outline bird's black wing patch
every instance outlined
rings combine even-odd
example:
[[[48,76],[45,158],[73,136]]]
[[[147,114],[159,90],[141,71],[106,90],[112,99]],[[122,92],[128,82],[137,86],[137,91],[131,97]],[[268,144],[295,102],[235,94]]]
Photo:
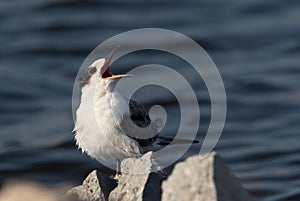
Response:
[[[130,111],[130,115],[131,119],[134,123],[135,124],[140,127],[146,127],[150,125],[151,121],[147,110],[144,106],[139,104],[135,101],[134,100],[130,100],[129,103]],[[140,139],[134,138],[138,143],[141,146],[147,146],[152,144],[157,139],[158,135],[157,133],[157,135],[151,138],[145,139]]]

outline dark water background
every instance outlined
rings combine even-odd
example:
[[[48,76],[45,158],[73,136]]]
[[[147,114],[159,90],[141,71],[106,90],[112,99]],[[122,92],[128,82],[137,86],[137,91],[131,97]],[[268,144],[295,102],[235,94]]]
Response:
[[[300,200],[300,145],[299,141],[300,119],[300,22],[300,2],[295,0],[240,1],[236,0],[225,1],[213,0],[205,2],[199,1],[93,1],[69,0],[59,1],[47,0],[33,1],[1,0],[0,5],[0,118],[0,183],[11,177],[32,179],[51,184],[55,184],[65,181],[80,183],[89,171],[98,167],[98,163],[81,154],[74,146],[71,132],[73,125],[71,104],[73,83],[78,70],[85,57],[99,44],[108,38],[125,31],[138,28],[155,27],[170,29],[185,34],[198,42],[210,55],[220,70],[226,89],[228,101],[227,120],[224,131],[216,149],[233,171],[252,194],[262,200]],[[178,64],[176,59],[172,60],[158,54],[147,53],[132,55],[118,63],[133,66],[150,63],[154,59],[157,63]],[[209,117],[209,100],[201,82],[196,89],[198,94],[202,94],[203,126],[199,134],[207,128]],[[164,99],[164,104],[172,108],[173,100]],[[189,154],[194,154],[195,150],[191,150]]]

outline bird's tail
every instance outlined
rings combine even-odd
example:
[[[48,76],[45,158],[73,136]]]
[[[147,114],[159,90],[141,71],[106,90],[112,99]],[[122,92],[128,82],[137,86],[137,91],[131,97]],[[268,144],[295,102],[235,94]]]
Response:
[[[160,136],[159,135],[157,144],[163,146],[171,144],[190,144],[199,143],[199,140],[195,140],[185,139],[176,138],[168,136]]]

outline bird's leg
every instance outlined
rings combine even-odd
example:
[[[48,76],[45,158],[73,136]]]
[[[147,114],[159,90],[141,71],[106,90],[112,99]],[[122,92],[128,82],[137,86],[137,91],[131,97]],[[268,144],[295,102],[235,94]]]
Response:
[[[121,161],[118,159],[116,159],[116,172],[115,179],[119,179],[121,176]]]
[[[117,175],[121,175],[121,161],[118,159],[116,159],[116,173]]]

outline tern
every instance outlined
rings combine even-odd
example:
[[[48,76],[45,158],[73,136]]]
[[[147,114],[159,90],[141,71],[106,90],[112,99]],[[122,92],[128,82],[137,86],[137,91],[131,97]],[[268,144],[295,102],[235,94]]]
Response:
[[[171,143],[198,143],[197,140],[174,139],[167,136],[160,136],[158,132],[162,125],[161,119],[150,120],[148,112],[144,106],[139,104],[135,101],[127,98],[114,88],[114,83],[116,80],[131,76],[126,74],[115,75],[110,72],[110,64],[117,47],[105,58],[99,59],[95,61],[89,66],[84,74],[80,79],[81,93],[82,91],[80,104],[76,112],[76,118],[74,130],[75,134],[74,136],[77,146],[84,152],[91,157],[99,161],[110,157],[116,159],[116,174],[115,178],[121,177],[121,161],[126,158],[138,158],[148,151],[155,151]]]

